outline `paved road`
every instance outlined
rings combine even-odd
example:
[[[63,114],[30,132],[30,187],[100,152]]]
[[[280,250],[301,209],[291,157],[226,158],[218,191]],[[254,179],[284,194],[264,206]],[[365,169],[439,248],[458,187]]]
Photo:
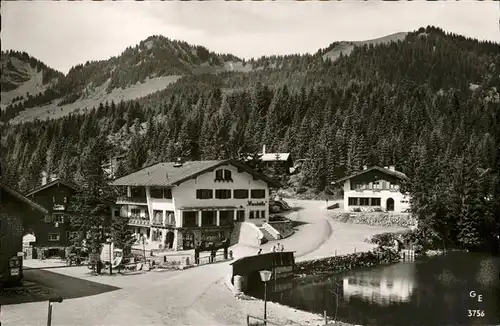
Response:
[[[245,325],[245,304],[236,301],[230,291],[222,286],[224,279],[229,272],[229,262],[201,266],[183,271],[165,272],[152,272],[140,275],[109,277],[111,276],[86,277],[94,281],[121,288],[120,290],[110,291],[97,295],[66,300],[61,304],[54,307],[53,325],[176,325]],[[297,256],[317,257],[316,252],[323,256],[332,255],[335,247],[342,245],[331,240],[332,227],[328,220],[324,202],[304,201],[290,201],[296,206],[305,208],[296,213],[292,218],[306,223],[299,227],[297,232],[289,238],[281,240],[287,250],[295,250]],[[27,304],[6,306],[2,308],[2,325],[43,325],[46,319],[46,303],[31,303]],[[54,275],[29,271],[31,280],[42,282],[63,288],[63,292],[71,296],[72,290],[82,295],[85,291],[98,292],[105,288],[86,283],[90,290],[75,289],[81,281],[60,276],[60,281]],[[51,271],[69,275],[84,275],[84,268],[51,269]],[[234,250],[237,257],[256,253],[256,248],[237,246]],[[263,245],[264,250],[269,250],[273,243]],[[328,247],[322,246],[329,238],[331,242]]]

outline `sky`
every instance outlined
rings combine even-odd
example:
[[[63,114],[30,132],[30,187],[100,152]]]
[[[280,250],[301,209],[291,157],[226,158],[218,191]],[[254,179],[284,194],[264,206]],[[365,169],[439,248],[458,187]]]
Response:
[[[10,49],[25,51],[49,66],[65,73],[74,65],[93,60],[101,60],[118,55],[128,46],[133,46],[152,35],[160,35],[198,45],[202,45],[217,53],[230,53],[245,59],[265,55],[315,52],[336,41],[356,41],[372,39],[394,33],[412,31],[428,25],[438,26],[447,31],[484,40],[500,41],[498,14],[500,3],[491,1],[440,1],[434,2],[414,1],[410,2],[402,1],[392,2],[343,0],[345,1],[261,1],[257,2],[187,1],[158,2],[154,1],[105,1],[101,2],[79,1],[1,1],[1,38],[3,50]]]

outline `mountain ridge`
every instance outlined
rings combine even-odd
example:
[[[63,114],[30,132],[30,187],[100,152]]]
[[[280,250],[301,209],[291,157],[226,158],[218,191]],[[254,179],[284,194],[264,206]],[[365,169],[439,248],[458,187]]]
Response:
[[[356,47],[373,46],[405,41],[410,33],[400,32],[370,40],[334,42],[327,47],[312,54],[299,55],[263,56],[256,59],[244,60],[230,54],[218,54],[202,46],[188,44],[187,42],[175,40],[159,35],[153,35],[132,46],[128,47],[118,55],[105,60],[91,61],[72,67],[66,75],[61,75],[37,94],[12,103],[6,109],[2,120],[16,122],[50,118],[56,118],[90,109],[102,102],[118,102],[139,99],[167,89],[180,80],[202,75],[216,75],[234,79],[240,73],[265,73],[278,70],[295,70],[296,76],[305,80],[321,65],[321,61],[328,59],[333,62],[343,56],[349,55]],[[431,33],[445,32],[434,28]],[[426,29],[420,28],[419,34],[426,33]],[[228,73],[233,75],[227,77]]]

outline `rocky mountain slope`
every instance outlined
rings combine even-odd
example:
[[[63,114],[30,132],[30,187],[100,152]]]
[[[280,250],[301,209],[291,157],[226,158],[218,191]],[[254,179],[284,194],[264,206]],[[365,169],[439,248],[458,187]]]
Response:
[[[59,78],[63,77],[63,74],[48,67],[43,63],[24,52],[10,51],[6,52],[2,51],[0,56],[1,78],[1,108],[4,109],[9,105],[21,102],[29,96],[35,96],[43,92],[55,84]]]
[[[57,118],[71,113],[82,112],[97,106],[101,103],[126,101],[144,97],[167,88],[183,77],[188,79],[192,76],[233,74],[232,79],[239,74],[254,73],[283,69],[291,70],[295,67],[302,72],[323,57],[335,60],[342,51],[347,56],[356,45],[384,43],[403,39],[406,33],[399,33],[378,39],[364,42],[345,42],[335,43],[326,49],[311,55],[270,56],[245,61],[230,54],[216,54],[201,46],[191,45],[185,42],[172,40],[162,36],[151,36],[134,47],[129,47],[118,56],[106,60],[89,62],[73,67],[66,76],[54,72],[57,78],[45,84],[40,82],[40,74],[28,69],[31,78],[22,83],[16,84],[12,83],[2,88],[2,105],[7,106],[2,119],[14,122],[27,121],[35,119]],[[2,68],[2,87],[5,74],[6,83],[17,75],[20,68],[14,68],[22,63],[18,58],[6,53],[2,60],[13,63]],[[25,97],[12,102],[12,99],[21,94]],[[342,50],[345,46],[349,50]]]

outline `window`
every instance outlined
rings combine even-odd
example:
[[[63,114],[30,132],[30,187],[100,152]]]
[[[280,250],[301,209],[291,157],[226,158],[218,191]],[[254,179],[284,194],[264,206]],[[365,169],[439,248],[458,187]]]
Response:
[[[184,211],[183,214],[183,227],[194,227],[198,226],[197,219],[197,215],[198,215],[196,211]]]
[[[230,210],[226,211],[221,211],[219,212],[220,216],[219,215],[220,221],[220,225],[223,226],[227,225],[231,225],[234,219],[234,211]]]
[[[255,210],[256,211],[251,210],[249,213],[249,218],[252,219],[261,219],[265,218],[265,211]]]
[[[373,183],[373,189],[380,189],[380,182],[378,181],[374,182]]]
[[[169,225],[174,225],[176,224],[174,212],[172,211],[166,211],[166,224]]]
[[[213,190],[211,189],[197,189],[196,192],[196,198],[199,199],[212,199],[213,197]]]
[[[162,235],[161,231],[159,230],[153,230],[152,233],[152,241],[161,241]]]
[[[202,226],[215,226],[216,224],[216,211],[202,211]]]
[[[163,211],[159,210],[154,210],[153,213],[153,223],[158,224],[163,224]]]
[[[152,198],[161,199],[172,199],[172,192],[170,188],[152,187],[150,190],[150,194]]]
[[[150,190],[150,194],[151,198],[163,198],[163,189],[161,188],[151,188]]]
[[[233,198],[238,199],[247,199],[249,197],[249,193],[248,189],[234,189],[233,194]]]
[[[230,170],[224,169],[218,169],[220,170],[216,170],[216,171],[215,181],[233,181],[232,178],[232,173]]]
[[[379,198],[371,198],[371,206],[380,206],[381,204],[381,199]]]
[[[358,205],[363,206],[368,206],[369,204],[369,198],[360,198],[360,204]]]
[[[53,214],[52,217],[52,222],[63,223],[64,223],[64,216],[61,214]]]
[[[59,241],[60,239],[60,234],[58,233],[49,233],[48,236],[48,240],[51,241]]]
[[[358,205],[358,198],[354,197],[349,197],[348,200],[348,205],[354,205],[354,206]]]
[[[64,203],[67,203],[68,198],[66,197],[64,197]]]
[[[251,198],[256,199],[258,199],[265,198],[266,192],[266,190],[264,189],[252,189],[251,192]]]
[[[56,203],[56,199],[54,195],[52,198],[53,199],[53,203]]]
[[[45,215],[45,222],[47,223],[51,223],[52,221],[52,216],[50,215]]]
[[[114,210],[113,213],[114,218],[115,217],[119,217],[120,215],[120,211],[118,210]]]
[[[231,190],[229,189],[216,189],[215,192],[215,198],[220,199],[230,199],[231,197]]]
[[[237,216],[236,218],[238,222],[243,222],[245,219],[245,211],[243,210],[238,210],[237,212]]]

